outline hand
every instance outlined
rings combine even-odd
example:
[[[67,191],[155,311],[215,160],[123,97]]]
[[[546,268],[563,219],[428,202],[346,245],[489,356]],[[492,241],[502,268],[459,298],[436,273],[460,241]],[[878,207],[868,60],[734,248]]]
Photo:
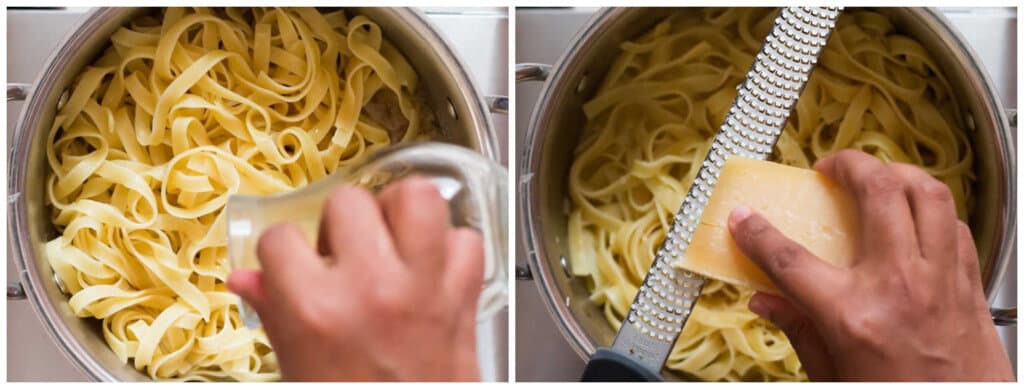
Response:
[[[821,260],[777,231],[767,220],[745,208],[735,209],[730,217],[730,230],[738,246],[769,275],[779,288],[783,298],[758,293],[750,300],[750,309],[776,324],[788,336],[812,380],[932,381],[937,380],[971,381],[1014,380],[1012,370],[992,323],[982,286],[976,250],[968,227],[957,219],[953,198],[947,186],[916,167],[897,163],[886,164],[860,151],[844,151],[819,162],[815,168],[855,195],[860,224],[857,252],[849,269],[839,268]]]
[[[476,306],[482,283],[483,249],[480,235],[474,230],[450,227],[448,205],[431,183],[421,178],[410,178],[387,187],[376,197],[363,189],[347,187],[337,189],[325,203],[317,248],[312,248],[295,225],[283,224],[269,228],[258,241],[258,256],[264,271],[236,270],[228,280],[228,287],[251,304],[258,314],[276,354],[285,380],[316,381],[428,381],[479,380],[476,352]]]

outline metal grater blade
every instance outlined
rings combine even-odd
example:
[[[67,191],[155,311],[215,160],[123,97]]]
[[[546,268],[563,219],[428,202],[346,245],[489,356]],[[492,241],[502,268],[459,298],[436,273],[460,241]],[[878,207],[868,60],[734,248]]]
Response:
[[[791,7],[782,9],[744,81],[738,88],[738,94],[723,123],[661,246],[611,347],[612,351],[627,355],[655,373],[660,371],[682,329],[685,325],[705,283],[703,276],[672,267],[671,263],[682,259],[726,160],[733,154],[763,160],[770,155],[816,63],[841,12],[841,7]]]

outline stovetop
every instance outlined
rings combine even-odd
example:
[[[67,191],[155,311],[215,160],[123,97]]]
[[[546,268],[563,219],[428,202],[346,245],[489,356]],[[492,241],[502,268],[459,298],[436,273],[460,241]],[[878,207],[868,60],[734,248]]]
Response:
[[[506,7],[478,7],[469,9],[452,7],[432,7],[422,9],[433,23],[440,29],[469,69],[479,92],[483,95],[508,95],[508,16]],[[7,302],[7,381],[81,381],[87,379],[63,355],[46,332],[27,300]],[[47,58],[68,32],[89,9],[84,7],[52,10],[8,10],[7,25],[8,82],[29,83],[34,81]],[[482,377],[489,381],[506,381],[508,376],[508,310],[481,324],[478,330],[478,351],[488,362],[482,363]],[[507,164],[508,117],[495,114],[492,118],[502,154],[502,163]],[[22,106],[19,101],[7,105],[8,145]],[[7,262],[7,281],[17,281],[17,271],[12,261]]]
[[[560,333],[554,320],[545,307],[534,281],[516,281],[516,319],[515,376],[517,381],[573,381],[579,379],[584,363]],[[1012,8],[940,8],[959,30],[979,55],[993,81],[1006,108],[1015,109],[1017,102],[1017,49],[1016,10]],[[594,12],[595,8],[516,8],[516,62],[555,63],[576,33]],[[542,85],[536,82],[516,85],[516,137],[517,151],[523,144],[523,137]],[[1011,261],[1003,287],[995,301],[999,307],[1015,307],[1017,302],[1017,263]],[[1015,327],[999,327],[998,331],[1016,369],[1017,336]],[[525,249],[521,242],[517,242],[517,264],[526,264]]]

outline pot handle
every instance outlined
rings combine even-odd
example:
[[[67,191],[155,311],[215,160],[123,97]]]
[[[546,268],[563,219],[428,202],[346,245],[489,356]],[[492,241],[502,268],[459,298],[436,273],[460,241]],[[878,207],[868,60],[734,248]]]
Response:
[[[533,63],[522,63],[516,65],[516,82],[531,81],[546,81],[553,66],[547,64]]]
[[[992,316],[992,319],[995,325],[1000,326],[1016,326],[1017,322],[1017,308],[990,308],[990,312]]]
[[[19,83],[7,83],[7,101],[21,101],[25,100],[28,94],[31,90],[31,84]]]
[[[17,83],[7,83],[7,101],[24,101],[31,90],[31,84]],[[7,300],[21,300],[26,298],[25,290],[19,282],[8,282],[7,289]],[[9,195],[8,212],[12,212],[10,208],[12,205]],[[10,159],[8,159],[8,163],[10,166]],[[11,230],[11,226],[9,226],[9,231]],[[11,220],[10,216],[8,219]]]
[[[507,115],[509,106],[509,100],[507,96],[488,95],[484,97],[484,101],[488,109],[491,113],[498,114],[502,114]]]

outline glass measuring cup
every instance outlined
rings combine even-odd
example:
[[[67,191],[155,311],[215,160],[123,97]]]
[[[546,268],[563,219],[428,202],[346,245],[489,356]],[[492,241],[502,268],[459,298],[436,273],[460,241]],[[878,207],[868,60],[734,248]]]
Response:
[[[232,268],[260,269],[260,265],[256,255],[257,242],[263,231],[274,224],[288,222],[297,224],[310,242],[315,242],[324,202],[335,187],[343,184],[363,187],[375,193],[390,183],[412,175],[425,177],[436,185],[442,197],[448,202],[452,226],[475,228],[482,234],[484,246],[484,262],[483,287],[478,304],[477,321],[484,321],[507,305],[508,295],[507,268],[507,171],[496,163],[466,148],[448,144],[431,142],[402,144],[385,149],[346,169],[340,169],[330,176],[297,190],[266,196],[232,195],[226,206],[229,263]],[[248,328],[259,328],[261,324],[255,311],[240,298],[239,313]]]

